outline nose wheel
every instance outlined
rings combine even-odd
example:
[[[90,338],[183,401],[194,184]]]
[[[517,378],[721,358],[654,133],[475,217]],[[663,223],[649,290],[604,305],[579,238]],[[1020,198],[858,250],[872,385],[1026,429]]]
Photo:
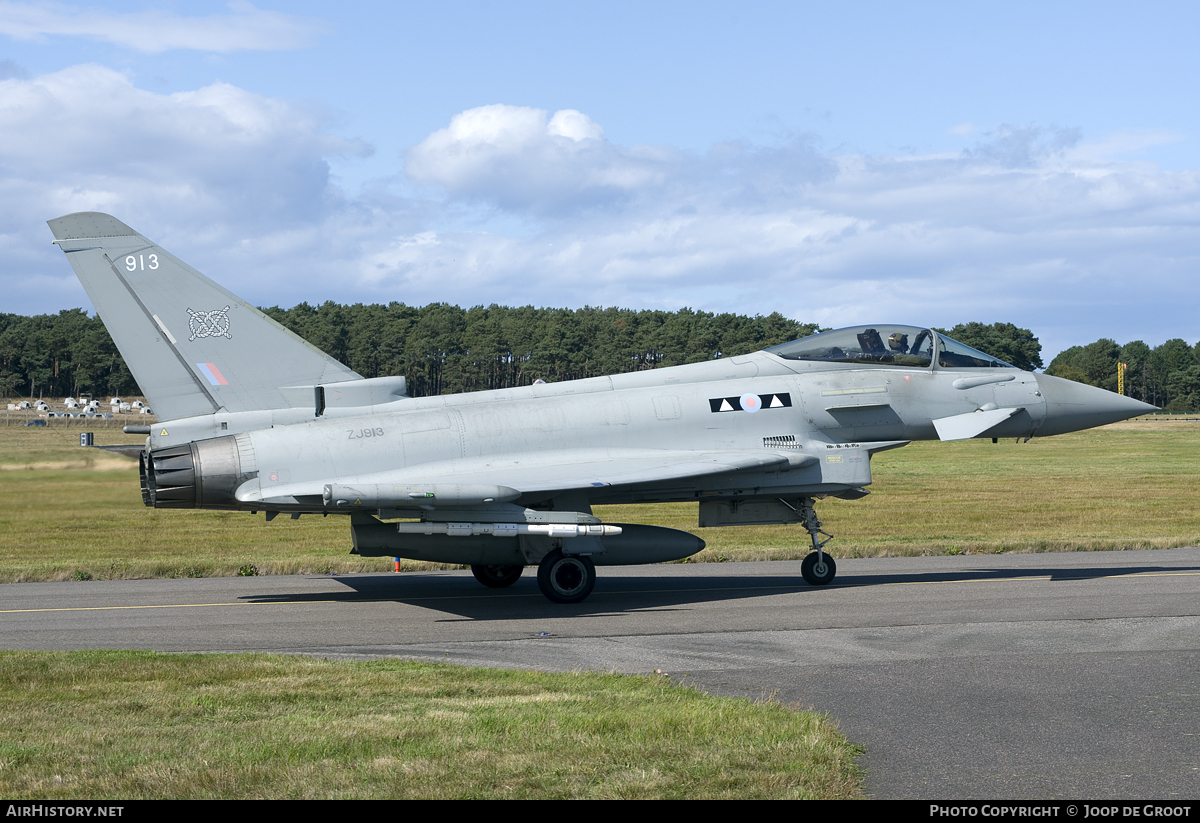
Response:
[[[831,582],[836,574],[836,565],[833,558],[823,552],[812,552],[802,561],[801,570],[802,575],[809,584],[814,586],[825,585]]]
[[[541,592],[552,602],[566,604],[581,602],[588,597],[594,587],[596,579],[595,567],[590,558],[585,555],[564,555],[560,549],[555,549],[545,556],[538,567],[538,582]]]

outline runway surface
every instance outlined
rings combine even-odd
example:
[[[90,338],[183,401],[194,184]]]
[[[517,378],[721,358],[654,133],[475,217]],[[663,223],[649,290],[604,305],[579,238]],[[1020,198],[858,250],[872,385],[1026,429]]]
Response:
[[[802,582],[798,561],[602,568],[594,594],[582,605],[556,607],[541,597],[531,570],[510,590],[486,590],[464,572],[12,584],[0,586],[0,646],[17,649],[135,648],[168,651],[273,651],[339,657],[401,656],[466,664],[564,670],[662,671],[709,692],[794,703],[828,712],[850,738],[866,747],[867,791],[880,798],[1188,799],[1200,796],[1200,548],[1156,551],[841,560],[835,584],[817,589]]]

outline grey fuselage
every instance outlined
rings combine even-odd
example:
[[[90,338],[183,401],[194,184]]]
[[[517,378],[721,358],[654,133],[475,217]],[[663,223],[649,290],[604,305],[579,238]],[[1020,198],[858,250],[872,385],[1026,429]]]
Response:
[[[420,484],[428,479],[421,467],[453,467],[455,481],[471,483],[472,466],[492,477],[504,461],[572,451],[602,459],[607,450],[620,450],[767,451],[804,454],[809,460],[693,478],[596,483],[584,489],[589,503],[663,502],[713,498],[838,494],[870,484],[869,453],[917,439],[939,439],[932,420],[1000,407],[1019,407],[1021,411],[986,432],[988,437],[1029,437],[1047,427],[1047,401],[1042,386],[1071,391],[1075,384],[1014,369],[966,369],[840,364],[785,360],[767,351],[678,367],[502,390],[399,400],[375,407],[328,409],[318,417],[313,408],[212,415],[155,425],[149,443],[151,449],[230,435],[237,452],[240,500],[224,500],[214,507],[258,510],[327,511],[328,506],[315,500],[324,484]],[[1088,395],[1089,404],[1059,404],[1046,434],[1109,422]],[[522,494],[515,502],[531,507],[555,495],[553,490]],[[756,412],[738,408],[737,398],[748,395],[765,398]],[[1071,413],[1084,414],[1087,420],[1067,421]]]
[[[891,324],[831,330],[748,355],[650,371],[460,395],[408,398],[403,376],[363,378],[111,215],[82,211],[47,222],[159,419],[140,454],[143,501],[154,508],[206,508],[293,514],[348,514],[355,553],[469,564],[484,586],[511,586],[524,566],[537,565],[539,586],[553,602],[576,603],[587,597],[595,580],[594,566],[670,561],[693,555],[705,546],[694,534],[656,526],[601,523],[592,504],[697,501],[699,526],[802,523],[814,547],[801,572],[815,586],[832,581],[836,565],[824,552],[813,500],[822,496],[862,497],[871,480],[870,455],[914,440],[1050,436],[1145,414],[1154,407],[1093,387],[1023,371],[932,330]]]

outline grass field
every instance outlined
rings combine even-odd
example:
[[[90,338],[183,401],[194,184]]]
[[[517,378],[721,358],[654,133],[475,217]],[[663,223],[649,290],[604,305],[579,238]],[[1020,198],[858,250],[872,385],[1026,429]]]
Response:
[[[166,655],[144,652],[0,653],[0,795],[8,799],[289,798],[860,798],[861,776],[853,762],[858,753],[825,718],[773,703],[712,697],[657,677],[494,671],[394,660],[360,663],[265,655]]]
[[[876,456],[871,496],[857,501],[823,500],[817,507],[826,529],[837,538],[826,547],[836,557],[1169,547],[1200,544],[1200,422],[1132,422],[1026,443],[973,440],[950,443],[920,442]],[[270,524],[247,513],[146,509],[141,502],[135,461],[77,446],[79,427],[0,428],[0,581],[229,575],[256,570],[259,574],[390,570],[391,561],[351,557],[348,523],[341,517],[278,518]],[[640,522],[694,531],[709,544],[693,561],[801,558],[810,550],[806,534],[799,526],[696,528],[696,504],[597,507],[596,513],[609,522]],[[97,444],[138,441],[115,430],[95,429]]]

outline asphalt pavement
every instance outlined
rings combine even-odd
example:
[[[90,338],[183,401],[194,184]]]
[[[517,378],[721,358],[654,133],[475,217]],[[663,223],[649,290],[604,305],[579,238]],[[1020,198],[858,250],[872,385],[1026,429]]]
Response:
[[[399,656],[464,664],[561,670],[594,669],[636,673],[658,671],[712,693],[785,702],[828,712],[850,739],[864,746],[868,793],[879,798],[964,799],[1192,799],[1200,797],[1200,548],[1174,550],[840,560],[835,583],[817,589],[802,582],[799,561],[602,568],[594,594],[583,604],[557,607],[540,596],[532,569],[511,589],[487,590],[465,572],[8,584],[0,588],[0,646],[17,649],[133,648],[166,651],[265,651],[353,658]]]

